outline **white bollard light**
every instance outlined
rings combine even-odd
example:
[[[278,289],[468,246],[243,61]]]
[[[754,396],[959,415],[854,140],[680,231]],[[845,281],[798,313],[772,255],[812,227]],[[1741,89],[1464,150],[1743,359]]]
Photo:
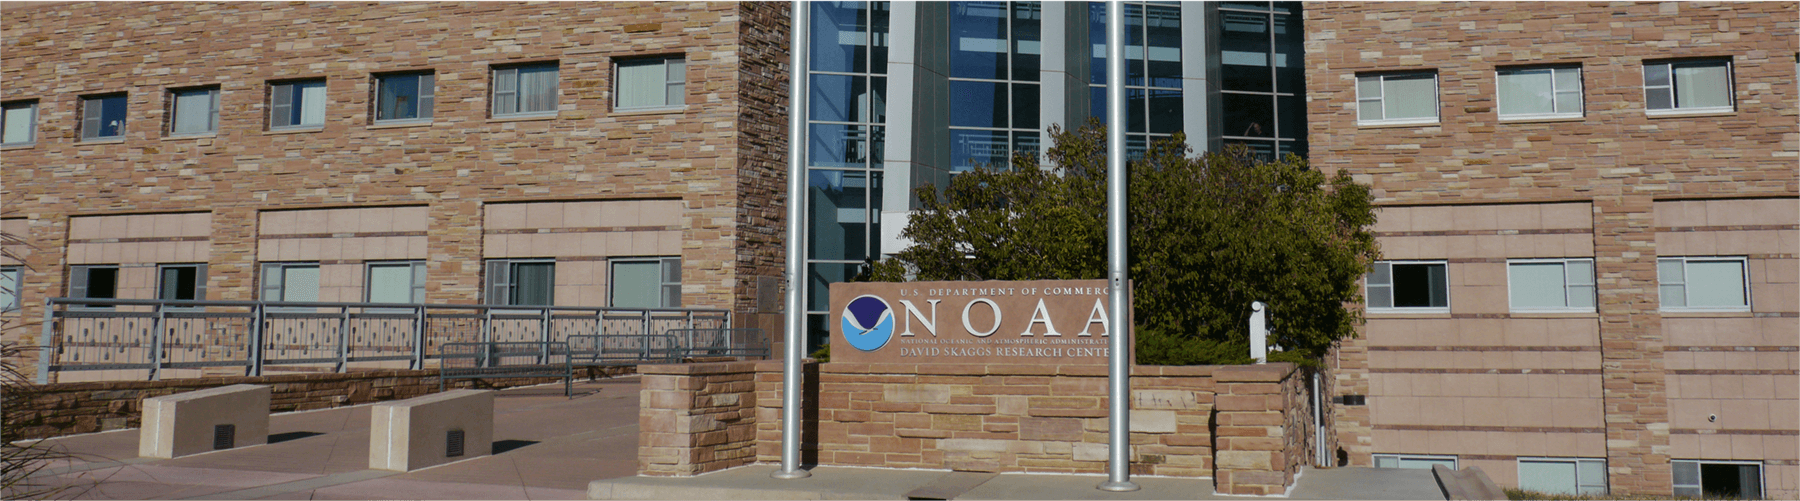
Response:
[[[1267,342],[1266,305],[1258,300],[1251,305],[1253,311],[1250,321],[1250,356],[1255,359],[1258,364],[1266,363],[1267,357]]]

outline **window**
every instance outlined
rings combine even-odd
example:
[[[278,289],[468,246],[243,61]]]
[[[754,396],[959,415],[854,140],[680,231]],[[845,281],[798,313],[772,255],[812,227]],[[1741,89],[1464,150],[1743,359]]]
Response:
[[[122,93],[109,95],[84,97],[82,101],[83,120],[81,124],[81,140],[102,140],[120,138],[124,135],[127,112],[127,95]]]
[[[493,70],[493,117],[503,117],[554,115],[556,111],[558,76],[558,66],[552,63],[516,66],[498,67]]]
[[[1660,285],[1661,306],[1663,310],[1718,310],[1749,311],[1746,263],[1745,258],[1721,257],[1677,257],[1658,259],[1658,281]]]
[[[617,63],[617,69],[615,94],[616,98],[615,109],[620,110],[667,108],[684,106],[686,101],[685,80],[685,61],[681,56],[622,60]]]
[[[72,298],[85,299],[118,299],[118,287],[119,267],[115,265],[80,265],[71,267],[69,285],[68,296]],[[91,305],[83,307],[92,308],[110,308],[110,305]]]
[[[620,259],[611,261],[610,302],[611,307],[642,308],[673,308],[681,306],[681,272],[680,259],[675,257],[662,258]]]
[[[326,92],[326,82],[321,80],[271,84],[271,105],[270,125],[271,129],[297,128],[314,128],[323,126],[325,114]]]
[[[367,266],[367,286],[365,290],[365,301],[372,303],[423,303],[425,298],[425,263],[421,261],[405,262],[372,263]]]
[[[211,88],[176,90],[170,91],[172,113],[169,131],[171,135],[185,135],[214,133],[217,129],[219,88]]]
[[[1376,468],[1423,469],[1430,469],[1435,465],[1443,465],[1452,470],[1457,470],[1457,456],[1416,455],[1392,454],[1375,454],[1373,456]]]
[[[158,266],[158,300],[178,300],[185,301],[206,299],[206,264],[171,264]]]
[[[0,312],[18,310],[21,304],[20,297],[21,276],[22,267],[9,266],[0,268]]]
[[[1708,112],[1731,111],[1733,107],[1731,63],[1728,59],[1714,60],[1663,62],[1649,62],[1644,65],[1644,89],[1647,109],[1650,114],[1680,112]]]
[[[377,106],[375,119],[376,123],[410,121],[429,121],[433,115],[435,74],[426,72],[379,75],[376,78]]]
[[[320,278],[319,266],[315,263],[267,263],[263,265],[262,300],[282,302],[315,302],[319,300]]]
[[[0,145],[9,146],[28,145],[35,143],[35,123],[38,103],[34,101],[19,101],[0,105],[0,131]]]
[[[1556,67],[1554,68],[1502,69],[1497,71],[1498,99],[1499,114],[1503,118],[1554,118],[1583,116],[1581,69],[1577,67]]]
[[[1512,311],[1593,311],[1595,303],[1593,259],[1560,259],[1556,260],[1516,260],[1508,262],[1509,291]]]
[[[1672,460],[1671,464],[1673,472],[1674,497],[1691,497],[1751,499],[1763,499],[1761,463],[1742,461],[1714,461]]]
[[[1366,276],[1368,306],[1371,311],[1389,310],[1432,311],[1448,312],[1447,264],[1443,262],[1376,262],[1373,271]]]
[[[488,277],[488,303],[499,305],[524,305],[545,306],[554,305],[555,271],[555,262],[551,260],[490,260],[487,267]]]
[[[1422,124],[1438,122],[1438,100],[1437,77],[1435,73],[1357,75],[1358,123],[1366,125],[1399,124]]]
[[[1548,458],[1521,458],[1518,462],[1519,489],[1549,494],[1584,495],[1607,493],[1607,474],[1604,459]]]

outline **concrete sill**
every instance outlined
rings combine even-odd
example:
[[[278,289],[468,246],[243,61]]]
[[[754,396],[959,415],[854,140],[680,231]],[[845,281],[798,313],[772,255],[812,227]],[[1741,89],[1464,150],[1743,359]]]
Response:
[[[126,142],[126,138],[122,137],[117,138],[99,139],[78,141],[76,144],[79,146],[92,145],[98,145],[121,144]]]
[[[494,117],[489,118],[487,122],[518,122],[539,121],[554,120],[560,118],[560,112],[553,114],[518,116]]]
[[[1552,117],[1530,118],[1500,118],[1497,123],[1506,125],[1515,124],[1556,123],[1579,122],[1585,122],[1588,118],[1584,116],[1577,116],[1573,117]]]
[[[324,131],[324,127],[318,127],[273,129],[264,131],[264,135],[302,134],[303,133],[316,133]]]
[[[1665,318],[1752,318],[1755,316],[1754,312],[1748,310],[1738,311],[1709,311],[1687,310],[1660,310],[1661,316]]]
[[[216,132],[214,133],[175,135],[166,136],[159,139],[161,141],[178,141],[185,140],[208,139],[214,139],[218,136]]]
[[[665,115],[677,115],[684,114],[687,110],[686,106],[676,107],[649,109],[645,109],[614,111],[608,115],[612,117],[662,116]]]
[[[430,120],[424,120],[422,121],[388,122],[377,123],[367,126],[367,129],[372,130],[395,129],[410,128],[429,127],[435,123]]]
[[[1645,114],[1646,118],[1655,119],[1690,118],[1710,117],[1733,116],[1738,112],[1735,110],[1711,110],[1689,111],[1650,111],[1646,110]]]
[[[33,148],[38,145],[35,143],[24,143],[0,146],[0,151],[23,150]]]

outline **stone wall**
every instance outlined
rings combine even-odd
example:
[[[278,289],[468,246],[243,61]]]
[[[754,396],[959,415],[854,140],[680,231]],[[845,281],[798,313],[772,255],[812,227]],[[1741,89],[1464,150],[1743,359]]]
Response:
[[[645,366],[641,367],[639,473],[650,476],[691,476],[749,464],[756,460],[754,446],[757,396],[755,390],[755,362],[722,362],[696,364]]]
[[[807,464],[987,472],[1105,473],[1108,459],[1107,379],[1105,366],[935,365],[808,363],[802,417],[802,462]],[[1134,367],[1132,383],[1132,472],[1141,475],[1230,479],[1219,492],[1242,494],[1282,494],[1312,453],[1311,415],[1305,387],[1308,373],[1289,363],[1251,366]],[[765,361],[640,368],[645,373],[639,472],[648,475],[692,475],[750,463],[780,462],[782,362]]]
[[[27,386],[22,393],[6,395],[8,439],[42,438],[137,427],[141,424],[142,399],[209,388],[241,384],[272,386],[271,412],[287,412],[330,408],[417,397],[439,391],[438,370],[378,370],[363,372],[243,377],[215,377],[153,381],[125,381],[62,383]],[[501,388],[559,382],[560,378],[506,378],[482,380],[454,379],[447,388]]]

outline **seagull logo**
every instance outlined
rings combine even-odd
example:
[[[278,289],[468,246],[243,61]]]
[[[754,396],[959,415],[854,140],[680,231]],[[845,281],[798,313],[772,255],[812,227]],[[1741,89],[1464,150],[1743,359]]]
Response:
[[[875,351],[885,346],[892,336],[894,328],[894,314],[888,304],[882,299],[873,295],[862,295],[850,301],[843,312],[841,326],[847,341],[852,347],[865,352]]]

